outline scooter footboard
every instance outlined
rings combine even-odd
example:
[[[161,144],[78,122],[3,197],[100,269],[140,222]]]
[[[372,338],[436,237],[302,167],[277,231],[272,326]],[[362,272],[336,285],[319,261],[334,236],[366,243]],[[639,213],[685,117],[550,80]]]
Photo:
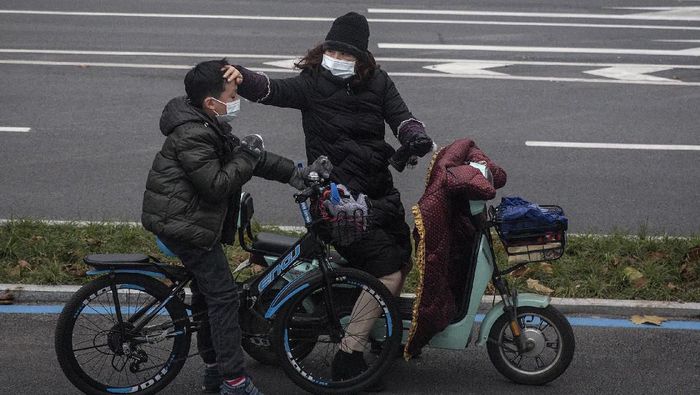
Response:
[[[488,312],[485,316],[479,328],[479,335],[476,344],[480,346],[486,345],[491,328],[495,322],[504,312],[504,305],[502,301],[495,304]],[[531,307],[544,308],[549,306],[551,300],[550,296],[528,293],[519,293],[517,297],[517,307],[529,306]]]

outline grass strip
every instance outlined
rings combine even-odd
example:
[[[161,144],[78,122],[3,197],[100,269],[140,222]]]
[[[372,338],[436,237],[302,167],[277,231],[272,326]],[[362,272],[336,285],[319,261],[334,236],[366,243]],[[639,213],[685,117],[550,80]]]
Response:
[[[616,233],[608,236],[582,235],[570,236],[565,254],[558,261],[530,264],[508,276],[512,285],[522,291],[545,293],[558,297],[624,299],[700,302],[700,236],[686,238],[654,237],[645,234],[633,235]],[[84,274],[90,269],[82,262],[84,255],[102,253],[130,253],[137,252],[152,255],[176,265],[177,260],[165,258],[156,247],[154,235],[138,226],[108,223],[94,223],[84,224],[70,223],[50,224],[42,221],[26,220],[13,220],[0,225],[0,283],[40,284],[44,285],[83,284],[91,279]],[[233,268],[248,255],[237,245],[227,247],[226,252]],[[415,269],[409,276],[403,292],[414,292],[418,279]],[[507,262],[501,243],[496,241],[495,246],[499,262]],[[262,228],[257,224],[256,232]],[[266,227],[265,231],[276,231]]]

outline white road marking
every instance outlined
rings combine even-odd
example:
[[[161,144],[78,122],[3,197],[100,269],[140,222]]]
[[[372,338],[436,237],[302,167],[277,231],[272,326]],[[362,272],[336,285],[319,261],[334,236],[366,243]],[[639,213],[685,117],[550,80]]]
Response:
[[[426,69],[452,74],[463,75],[468,75],[475,76],[473,75],[492,76],[503,76],[508,74],[487,70],[489,68],[504,67],[508,65],[508,63],[485,62],[476,62],[478,63],[470,62],[469,63],[463,62],[454,62],[452,63],[448,63],[425,66],[422,67]]]
[[[72,55],[124,56],[182,57],[203,58],[219,58],[223,57],[253,59],[281,59],[279,66],[294,59],[300,59],[299,55],[248,54],[242,53],[218,53],[162,52],[118,51],[74,50],[28,49],[22,49],[0,48],[0,53],[41,54]],[[699,65],[648,64],[610,63],[560,62],[524,61],[514,60],[498,61],[510,64],[554,66],[608,67],[629,65],[634,66],[662,66],[670,69],[677,68],[700,69]],[[451,58],[400,57],[377,57],[376,60],[380,62],[443,63],[459,62],[464,63],[493,63],[493,61],[486,60]],[[266,64],[273,65],[274,61]]]
[[[30,131],[32,129],[28,127],[0,127],[0,132],[16,132],[25,133]]]
[[[542,77],[483,74],[464,75],[456,74],[434,73],[404,72],[389,72],[389,76],[440,78],[491,79],[530,81],[555,82],[611,83],[654,85],[691,86],[700,86],[700,82],[686,82],[673,80],[663,81],[631,81],[608,79],[578,78]],[[13,60],[12,60],[0,60],[0,64],[21,65],[75,66],[82,67],[102,67],[125,68],[168,69],[175,69],[186,70],[191,68],[194,64],[188,65],[148,64],[126,63],[82,62]],[[296,73],[297,71],[278,67],[270,68],[264,68],[252,67],[251,70],[272,73]]]
[[[483,11],[449,10],[403,9],[369,8],[368,13],[399,14],[438,15],[484,16],[497,16],[518,17],[541,18],[570,18],[593,19],[613,19],[636,20],[657,20],[680,21],[700,21],[700,7],[676,7],[681,10],[644,13],[624,14],[597,14],[575,13],[559,13],[517,12]]]
[[[679,81],[645,74],[671,69],[670,68],[658,65],[640,65],[628,64],[626,65],[617,65],[583,72],[587,74],[627,81],[634,81],[638,82],[643,81],[669,82],[674,84]],[[507,73],[497,72],[485,69],[510,66],[512,64],[505,62],[493,62],[482,61],[478,62],[456,62],[425,66],[422,68],[451,74],[469,76],[507,76]]]
[[[691,56],[695,57],[700,56],[700,48],[693,48],[678,50],[629,49],[615,48],[592,48],[570,47],[538,47],[516,46],[473,45],[437,44],[396,43],[378,43],[378,48],[389,49],[414,49],[437,50],[468,51],[518,52],[557,53],[581,53],[604,54],[631,55],[679,56]]]
[[[680,39],[661,39],[659,40],[655,40],[653,41],[662,42],[667,42],[686,43],[700,43],[700,40]]]
[[[153,18],[208,19],[251,20],[274,21],[329,22],[335,18],[315,17],[290,17],[268,16],[233,15],[162,14],[148,13],[119,13],[97,12],[62,11],[20,10],[0,10],[0,14],[37,15],[62,16],[130,17]],[[368,22],[373,23],[433,24],[482,25],[523,26],[550,27],[576,27],[587,28],[642,29],[671,30],[700,30],[700,27],[688,26],[644,25],[609,24],[565,23],[537,22],[502,21],[488,21],[478,20],[474,21],[460,20],[430,19],[404,19],[382,18],[368,18]]]
[[[534,147],[545,147],[568,148],[583,148],[606,149],[624,149],[647,150],[670,150],[693,151],[700,151],[700,145],[672,145],[650,144],[628,144],[606,143],[593,143],[571,142],[538,141],[526,141],[524,145]]]
[[[87,50],[64,50],[42,49],[0,49],[0,53],[16,53],[39,54],[74,55],[88,55],[111,56],[147,56],[170,57],[184,57],[207,58],[238,57],[253,58],[276,59],[288,59],[292,56],[286,55],[268,55],[246,54],[214,53],[170,52],[131,51],[109,51]]]
[[[263,16],[241,15],[225,15],[219,14],[215,15],[199,14],[183,14],[161,13],[134,13],[112,12],[95,12],[73,11],[55,11],[33,10],[0,10],[0,14],[14,14],[37,15],[68,16],[128,17],[155,18],[174,18],[197,19],[213,19],[236,20],[258,20],[281,21],[302,21],[327,22],[332,21],[336,18],[326,17],[302,17],[280,16]]]
[[[290,70],[295,68],[295,63],[299,61],[301,59],[299,58],[295,58],[291,59],[288,59],[276,61],[268,62],[264,62],[263,64],[286,69],[290,69]]]
[[[584,73],[598,76],[630,81],[674,81],[670,79],[645,74],[667,70],[669,69],[667,67],[659,66],[643,66],[626,65],[622,66],[613,66],[594,70],[584,71]]]
[[[521,81],[558,82],[602,83],[621,84],[658,85],[662,85],[683,87],[700,86],[700,82],[685,82],[673,80],[663,81],[631,81],[611,79],[578,78],[558,77],[515,76],[511,75],[496,76],[492,75],[471,75],[449,74],[409,72],[388,72],[390,76],[412,77],[445,78],[482,79],[516,80]]]
[[[195,64],[187,65],[150,64],[132,63],[117,63],[95,62],[77,62],[55,61],[41,61],[19,60],[0,60],[0,64],[25,65],[38,65],[61,66],[95,67],[131,68],[162,69],[183,69],[188,70],[192,68]],[[279,68],[250,68],[254,71],[271,72],[289,72],[292,70],[288,70]]]
[[[646,10],[650,12],[631,14],[642,17],[649,17],[657,19],[660,18],[669,18],[666,20],[700,21],[700,7],[694,6],[686,6],[682,7],[611,7],[611,9],[638,10]]]

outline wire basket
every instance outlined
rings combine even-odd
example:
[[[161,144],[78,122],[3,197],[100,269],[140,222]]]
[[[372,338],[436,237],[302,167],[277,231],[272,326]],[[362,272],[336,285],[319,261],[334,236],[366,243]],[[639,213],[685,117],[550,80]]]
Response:
[[[341,212],[334,217],[324,217],[330,226],[330,237],[333,243],[340,246],[347,246],[356,242],[364,237],[370,226],[370,218],[363,210],[359,210],[352,214]]]
[[[498,208],[491,207],[492,221],[507,253],[509,263],[516,265],[536,262],[549,261],[559,259],[563,254],[566,242],[566,234],[567,224],[564,220],[545,223],[541,221],[530,219],[504,220]],[[540,205],[539,208],[545,213],[563,216],[563,208],[553,205]]]

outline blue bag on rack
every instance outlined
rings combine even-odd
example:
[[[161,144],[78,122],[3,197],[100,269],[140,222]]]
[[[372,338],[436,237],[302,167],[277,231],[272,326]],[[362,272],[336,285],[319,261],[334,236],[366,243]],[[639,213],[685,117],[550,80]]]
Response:
[[[514,236],[520,236],[524,234],[544,232],[550,228],[559,231],[566,230],[568,226],[568,220],[559,207],[553,210],[552,206],[543,207],[525,200],[519,197],[503,197],[499,205],[496,210],[498,214],[497,219],[500,223],[500,232],[505,239]]]

